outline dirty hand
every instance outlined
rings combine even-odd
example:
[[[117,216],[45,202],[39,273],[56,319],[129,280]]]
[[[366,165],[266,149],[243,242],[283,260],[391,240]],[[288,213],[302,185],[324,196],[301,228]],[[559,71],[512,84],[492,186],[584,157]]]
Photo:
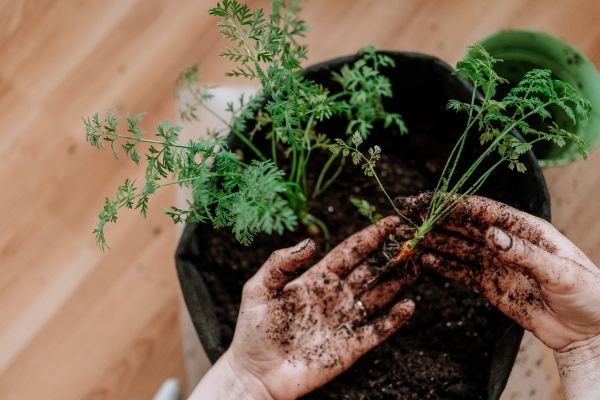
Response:
[[[532,331],[540,340],[553,349],[560,369],[567,398],[588,398],[589,393],[585,384],[594,386],[594,390],[600,390],[600,272],[598,268],[572,243],[548,222],[498,202],[478,196],[469,196],[420,243],[424,251],[420,258],[420,264],[477,290],[489,299],[491,303],[526,329]],[[416,219],[423,214],[429,201],[428,194],[402,199],[400,209]],[[578,382],[564,385],[567,373]]]
[[[217,380],[214,370],[222,370],[222,374],[236,377],[225,382],[238,381],[237,388],[249,398],[265,399],[294,399],[321,386],[348,368],[365,353],[382,342],[400,327],[413,313],[415,304],[408,300],[397,302],[384,316],[369,320],[369,315],[392,300],[403,282],[394,280],[382,283],[365,291],[366,281],[372,277],[372,269],[366,262],[365,257],[378,248],[399,222],[396,217],[388,217],[346,239],[316,264],[295,279],[290,279],[307,264],[315,250],[315,244],[310,240],[303,241],[294,247],[275,251],[260,269],[245,285],[234,338],[231,346],[212,369],[213,380]],[[235,398],[233,382],[226,398]]]

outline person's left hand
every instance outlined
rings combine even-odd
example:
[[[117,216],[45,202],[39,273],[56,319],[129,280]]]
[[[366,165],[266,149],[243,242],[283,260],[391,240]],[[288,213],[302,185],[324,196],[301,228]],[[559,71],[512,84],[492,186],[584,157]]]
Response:
[[[306,240],[291,248],[275,251],[255,275],[244,286],[241,306],[233,342],[224,356],[234,370],[251,374],[274,399],[294,399],[323,385],[348,368],[365,353],[382,342],[406,322],[414,310],[414,303],[408,299],[398,302],[384,316],[369,321],[368,316],[375,310],[383,307],[393,299],[404,281],[391,280],[366,289],[366,284],[376,273],[365,261],[365,257],[382,245],[385,238],[399,222],[396,217],[388,217],[346,239],[316,264],[297,278],[290,281],[290,276],[306,265],[315,250],[314,242]]]

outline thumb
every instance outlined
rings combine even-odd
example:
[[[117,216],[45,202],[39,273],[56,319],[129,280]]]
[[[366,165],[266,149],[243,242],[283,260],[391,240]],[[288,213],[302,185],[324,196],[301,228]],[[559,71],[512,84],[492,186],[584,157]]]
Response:
[[[540,284],[544,286],[550,286],[566,289],[572,288],[576,283],[578,271],[583,267],[572,260],[552,254],[538,246],[515,235],[509,233],[497,227],[493,226],[486,231],[486,244],[494,251],[494,255],[500,260],[506,263],[509,268],[515,269],[524,274],[534,279]]]

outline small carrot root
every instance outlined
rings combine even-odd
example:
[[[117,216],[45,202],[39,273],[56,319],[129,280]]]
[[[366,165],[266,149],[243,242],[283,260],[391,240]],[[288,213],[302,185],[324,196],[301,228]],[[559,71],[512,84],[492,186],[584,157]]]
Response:
[[[397,254],[384,265],[380,270],[378,277],[373,280],[378,280],[378,278],[386,274],[390,271],[395,267],[400,264],[407,261],[414,253],[416,246],[414,240],[408,240],[403,243],[400,249]]]
[[[391,268],[402,263],[403,262],[407,261],[414,252],[414,246],[412,241],[405,241],[401,247],[399,252],[387,263],[386,267],[388,266]]]

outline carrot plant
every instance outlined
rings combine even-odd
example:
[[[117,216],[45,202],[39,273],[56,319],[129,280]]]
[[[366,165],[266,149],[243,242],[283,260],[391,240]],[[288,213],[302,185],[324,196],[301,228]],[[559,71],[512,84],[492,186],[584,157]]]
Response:
[[[580,137],[558,126],[552,119],[552,111],[561,110],[576,124],[576,115],[587,116],[591,110],[591,104],[579,95],[575,89],[567,83],[553,78],[550,70],[532,69],[500,100],[495,100],[498,86],[508,82],[494,71],[494,65],[501,61],[494,58],[479,45],[473,45],[465,59],[457,64],[456,74],[472,82],[473,90],[469,103],[456,100],[448,101],[448,108],[467,115],[465,126],[449,155],[432,196],[427,213],[420,224],[414,223],[398,212],[391,198],[379,180],[375,167],[381,151],[376,145],[364,153],[360,148],[363,140],[360,134],[355,134],[349,143],[338,139],[331,147],[331,152],[351,158],[354,164],[360,165],[367,176],[373,176],[384,194],[401,217],[411,225],[414,232],[412,238],[404,242],[396,256],[385,267],[390,268],[408,259],[425,235],[442,219],[454,210],[466,196],[476,193],[496,169],[505,164],[509,169],[524,172],[527,167],[518,159],[538,142],[552,142],[561,147],[568,141],[574,142],[583,156],[587,156],[585,144]],[[459,173],[458,167],[468,135],[478,135],[482,150],[480,154],[464,172]],[[493,154],[498,155],[491,166],[483,162]],[[510,134],[515,129],[521,133],[523,141]]]
[[[296,228],[299,223],[328,238],[327,226],[310,212],[310,200],[326,191],[339,174],[344,162],[343,158],[333,155],[322,165],[314,169],[321,171],[316,179],[309,179],[307,172],[316,152],[326,152],[331,144],[330,136],[318,131],[318,123],[333,117],[342,117],[347,121],[346,134],[339,142],[349,144],[354,134],[366,139],[377,121],[386,127],[395,126],[400,133],[407,133],[400,114],[385,111],[382,98],[393,96],[390,81],[380,73],[381,68],[394,66],[394,60],[370,47],[360,50],[358,60],[352,65],[345,66],[331,77],[340,87],[335,93],[304,76],[302,66],[307,54],[307,47],[299,42],[307,30],[307,23],[299,18],[299,0],[273,0],[270,14],[266,16],[262,9],[253,10],[236,0],[222,0],[209,13],[218,18],[218,30],[231,44],[221,55],[233,63],[233,68],[224,75],[242,77],[260,82],[260,90],[252,97],[240,97],[237,102],[228,104],[224,113],[209,107],[213,87],[197,85],[199,70],[194,65],[182,72],[178,80],[180,90],[187,91],[193,100],[183,105],[180,116],[185,120],[197,119],[199,111],[211,113],[223,122],[225,129],[208,131],[207,138],[184,143],[178,138],[182,129],[166,120],[157,127],[155,136],[149,137],[140,128],[142,114],[126,117],[124,124],[111,110],[102,117],[97,114],[84,120],[87,142],[100,149],[109,146],[115,158],[123,154],[137,165],[145,161],[145,182],[140,185],[130,178],[118,187],[115,195],[105,199],[94,233],[99,247],[106,248],[105,225],[117,221],[119,212],[122,208],[137,209],[145,217],[147,213],[149,200],[156,191],[166,186],[177,185],[190,188],[192,196],[186,208],[171,207],[165,211],[175,222],[208,223],[217,228],[230,228],[241,244],[249,245],[257,233],[278,233]],[[229,132],[241,145],[243,153],[231,148],[228,141],[221,137]]]

